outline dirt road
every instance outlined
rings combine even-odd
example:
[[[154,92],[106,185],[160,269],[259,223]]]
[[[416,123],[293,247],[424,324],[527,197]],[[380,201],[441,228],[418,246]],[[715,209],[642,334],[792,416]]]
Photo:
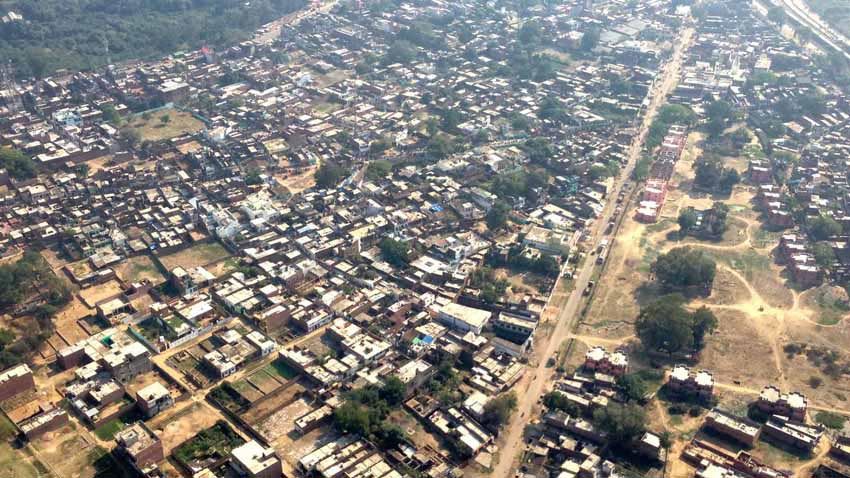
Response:
[[[592,276],[596,266],[594,260],[587,260],[576,276],[574,289],[566,303],[557,314],[554,328],[550,333],[538,338],[535,357],[532,363],[537,363],[536,368],[528,371],[515,389],[518,395],[518,409],[503,432],[498,459],[491,475],[498,478],[506,478],[512,476],[516,467],[516,460],[523,447],[523,432],[538,399],[552,381],[554,370],[546,367],[547,358],[553,356],[563,341],[568,338],[575,327],[579,309],[583,301],[582,293]],[[693,30],[689,28],[682,30],[676,40],[672,58],[664,66],[651,91],[651,99],[642,121],[639,132],[629,149],[628,161],[609,196],[616,197],[631,174],[635,164],[641,153],[643,144],[651,124],[657,112],[677,83],[684,52],[693,37]],[[597,220],[591,234],[591,244],[596,244],[613,215],[615,207],[614,201],[609,201],[602,214]]]

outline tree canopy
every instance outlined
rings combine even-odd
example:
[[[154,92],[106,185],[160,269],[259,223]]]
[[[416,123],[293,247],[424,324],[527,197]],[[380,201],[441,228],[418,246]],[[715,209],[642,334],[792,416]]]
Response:
[[[397,267],[404,267],[410,262],[409,249],[406,243],[385,236],[379,243],[379,248],[384,259],[389,263]]]
[[[316,171],[314,175],[317,187],[322,188],[331,188],[337,186],[348,173],[348,171],[343,167],[332,161],[327,161],[322,163],[320,167]]]
[[[642,308],[635,325],[636,333],[646,348],[673,353],[683,351],[699,349],[704,345],[705,336],[713,332],[717,326],[717,319],[709,309],[702,307],[693,313],[685,307],[686,299],[678,293],[664,296]]]
[[[27,179],[35,177],[37,172],[35,164],[33,160],[20,151],[12,148],[2,147],[0,150],[0,165],[5,168],[11,177],[15,179]]]
[[[670,250],[667,254],[661,254],[653,265],[655,275],[659,283],[668,289],[678,289],[698,287],[706,289],[710,289],[716,273],[716,263],[701,250],[688,247],[681,247]]]
[[[614,446],[625,447],[643,434],[646,429],[646,416],[644,408],[634,403],[622,404],[614,402],[605,407],[598,408],[593,415],[593,423],[601,430],[608,434],[609,442]]]
[[[841,234],[842,228],[840,224],[831,217],[825,215],[821,215],[809,221],[808,226],[809,233],[815,240],[820,241],[826,240],[834,236]]]

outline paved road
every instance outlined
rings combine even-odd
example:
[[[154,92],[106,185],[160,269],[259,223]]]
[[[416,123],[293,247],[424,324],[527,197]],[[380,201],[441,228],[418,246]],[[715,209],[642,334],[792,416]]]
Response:
[[[280,36],[281,31],[284,26],[291,25],[297,25],[300,21],[304,19],[320,13],[327,13],[335,6],[338,0],[327,0],[318,7],[311,2],[310,6],[305,9],[300,10],[284,16],[279,19],[264,25],[254,36],[253,41],[258,44],[270,45],[276,41]]]
[[[850,42],[845,36],[834,29],[826,22],[810,9],[804,0],[777,0],[778,4],[785,10],[789,17],[802,24],[810,28],[814,34],[820,38],[822,42],[828,45],[841,53],[850,60]]]
[[[507,478],[514,475],[516,458],[523,447],[523,435],[525,427],[532,416],[535,404],[552,381],[554,370],[546,367],[547,358],[554,355],[564,340],[568,338],[576,323],[580,306],[583,302],[582,293],[593,274],[596,266],[594,260],[587,259],[575,278],[575,287],[564,306],[558,313],[554,330],[542,337],[537,336],[536,355],[536,368],[527,371],[522,380],[514,387],[518,396],[518,407],[511,420],[502,433],[501,450],[491,476],[498,478]],[[613,198],[617,197],[625,182],[630,176],[637,160],[640,156],[647,133],[655,115],[677,83],[685,46],[690,44],[694,30],[687,28],[681,32],[675,44],[673,56],[661,72],[651,93],[651,100],[643,119],[639,133],[630,147],[627,164],[609,196]],[[592,245],[596,244],[601,237],[609,221],[613,217],[616,206],[613,201],[608,201],[602,215],[597,220],[590,236]]]

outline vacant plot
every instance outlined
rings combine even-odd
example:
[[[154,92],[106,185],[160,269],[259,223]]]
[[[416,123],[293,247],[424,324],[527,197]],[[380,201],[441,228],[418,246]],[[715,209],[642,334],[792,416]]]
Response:
[[[150,281],[153,285],[158,285],[165,282],[165,278],[160,272],[150,257],[145,255],[132,257],[115,268],[117,276],[126,282],[140,282],[146,279]]]
[[[175,253],[163,256],[159,258],[166,269],[170,271],[179,266],[188,269],[200,266],[204,266],[222,261],[230,257],[229,252],[220,244],[216,242],[205,242],[203,243],[198,243],[188,248]]]
[[[284,446],[291,442],[290,436],[296,433],[294,423],[296,419],[306,414],[314,408],[308,401],[302,398],[297,400],[273,413],[255,425],[255,429],[270,443],[277,445]]]
[[[49,467],[62,477],[93,478],[96,474],[95,462],[102,457],[102,449],[85,439],[70,426],[66,426],[62,430],[37,439],[33,444],[41,458],[46,461]]]
[[[162,441],[164,452],[167,456],[177,446],[189,439],[199,430],[213,426],[221,417],[218,411],[203,403],[191,402],[187,406],[166,411],[148,422],[149,426],[159,434]]]
[[[85,305],[93,309],[97,303],[114,296],[122,292],[122,289],[117,280],[112,280],[102,284],[82,290],[79,294]]]
[[[142,141],[160,141],[169,139],[189,133],[194,133],[204,129],[204,123],[194,117],[189,113],[173,109],[165,109],[150,114],[135,116],[127,126],[139,132]]]
[[[182,462],[192,466],[208,464],[228,455],[232,449],[244,443],[244,439],[237,433],[224,421],[220,421],[211,427],[202,430],[196,435],[175,449],[173,453],[174,457]]]

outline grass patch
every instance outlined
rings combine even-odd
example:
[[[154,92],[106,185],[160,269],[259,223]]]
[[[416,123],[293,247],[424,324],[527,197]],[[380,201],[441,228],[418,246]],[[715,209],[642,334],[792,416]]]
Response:
[[[166,109],[150,113],[148,119],[141,115],[134,117],[128,126],[139,132],[142,141],[160,141],[169,139],[189,133],[193,133],[202,130],[204,126],[203,122],[195,118],[189,113],[173,109]],[[170,119],[166,122],[161,121],[166,116]]]
[[[846,421],[846,417],[835,413],[824,411],[819,411],[815,416],[815,421],[820,424],[830,429],[839,430],[843,429]]]
[[[286,380],[290,380],[298,376],[298,372],[290,366],[283,362],[279,360],[275,360],[263,368],[262,370],[273,376],[277,376],[282,378]]]
[[[201,431],[193,437],[182,444],[178,448],[174,450],[173,455],[182,462],[190,465],[194,462],[202,462],[210,458],[215,459],[226,456],[230,453],[232,449],[243,444],[244,440],[224,421],[219,421],[213,426]]]

